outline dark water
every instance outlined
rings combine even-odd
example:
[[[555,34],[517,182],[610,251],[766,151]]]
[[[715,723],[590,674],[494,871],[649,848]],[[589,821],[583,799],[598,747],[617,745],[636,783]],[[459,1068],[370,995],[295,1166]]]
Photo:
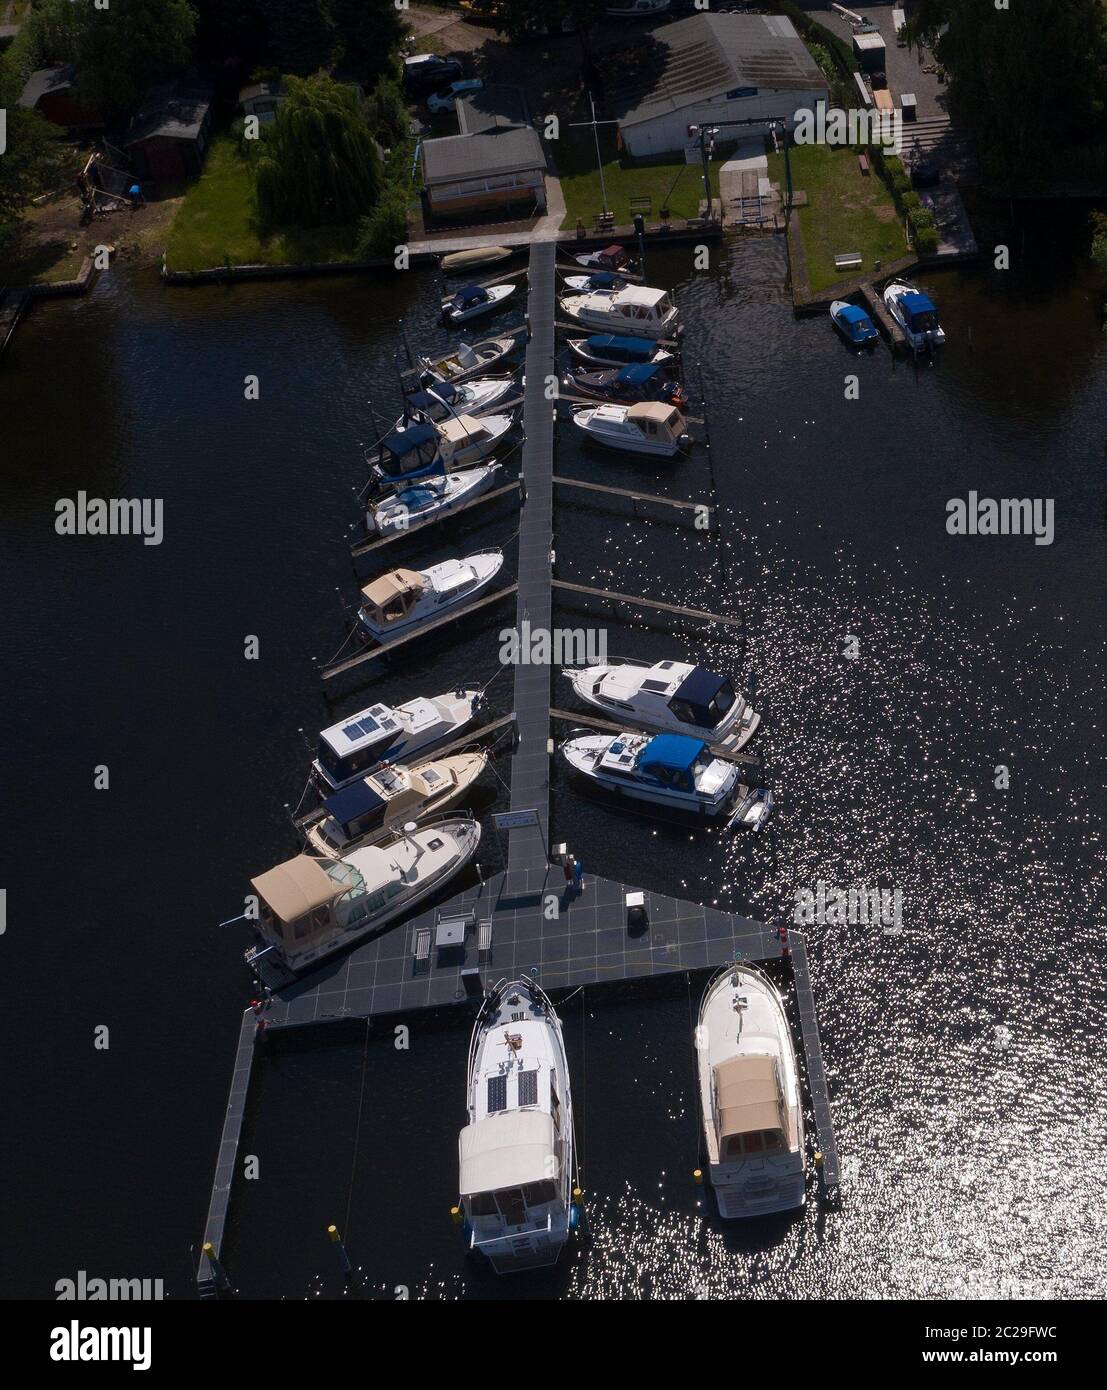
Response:
[[[261,1061],[243,1151],[257,1156],[261,1176],[236,1188],[226,1261],[244,1297],[343,1295],[324,1227],[337,1221],[359,1266],[359,1296],[658,1297],[1102,1296],[1106,1290],[1102,1011],[1105,949],[1102,753],[1106,341],[1098,330],[1102,293],[1084,263],[1081,222],[1007,225],[984,209],[980,241],[1012,244],[1016,270],[947,273],[930,280],[951,341],[939,363],[919,367],[848,353],[822,318],[796,322],[782,293],[779,243],[736,242],[710,274],[693,275],[688,252],[654,254],[649,279],[677,287],[694,395],[703,387],[713,446],[674,466],[581,454],[566,424],[559,432],[559,470],[719,503],[724,542],[560,500],[556,546],[559,575],[744,616],[747,638],[688,622],[671,632],[604,622],[612,654],[688,654],[747,680],[765,717],[760,741],[780,809],[770,835],[725,841],[596,807],[557,777],[553,829],[597,872],[787,922],[799,887],[901,887],[903,934],[850,926],[812,928],[814,977],[846,1181],[841,1208],[732,1230],[714,1221],[689,1176],[697,1154],[690,1026],[698,982],[592,989],[565,1002],[591,1233],[552,1275],[490,1284],[467,1269],[452,1222],[467,1027],[454,1017],[413,1019],[409,1049],[397,1050],[390,1029]],[[308,760],[300,739],[365,700],[353,692],[328,705],[311,664],[339,648],[354,587],[344,542],[373,419],[399,407],[392,362],[401,314],[414,347],[445,345],[429,277],[174,292],[121,267],[88,300],[37,311],[22,327],[0,378],[4,648],[3,1012],[7,1229],[31,1232],[0,1255],[3,1293],[48,1297],[62,1276],[164,1277],[170,1296],[189,1297],[241,1009],[250,994],[234,926],[249,876],[293,851],[284,804],[298,801]],[[369,690],[396,699],[493,675],[503,611],[390,669]],[[83,488],[89,495],[164,497],[165,542],[56,536],[53,503]],[[945,503],[968,493],[1056,498],[1056,541],[946,535]],[[516,520],[502,512],[429,560],[508,540]],[[242,399],[247,373],[261,377],[261,400]],[[261,661],[242,659],[248,634],[260,637]],[[110,790],[92,790],[98,764],[110,767]],[[588,614],[563,607],[560,622],[585,627]],[[860,400],[845,399],[846,374],[860,377]],[[506,676],[491,691],[508,708]]]

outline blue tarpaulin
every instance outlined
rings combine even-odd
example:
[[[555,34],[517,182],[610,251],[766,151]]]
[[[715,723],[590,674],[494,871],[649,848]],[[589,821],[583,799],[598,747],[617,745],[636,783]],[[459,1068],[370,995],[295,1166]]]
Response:
[[[591,353],[602,356],[605,351],[613,351],[628,358],[635,358],[644,362],[648,362],[654,350],[654,344],[646,340],[629,337],[623,337],[608,335],[595,335],[586,339],[586,347]]]
[[[485,302],[489,297],[487,291],[475,284],[470,284],[459,290],[454,296],[453,303],[455,308],[467,308],[479,303]]]
[[[365,781],[360,780],[328,797],[323,803],[326,811],[348,834],[353,822],[365,816],[382,811],[385,804],[384,800],[367,785]]]
[[[648,774],[663,772],[687,774],[705,751],[705,745],[701,740],[684,735],[674,734],[660,734],[652,739],[640,755],[638,763],[639,770]]]
[[[659,365],[646,363],[629,365],[619,370],[617,379],[621,384],[634,385],[646,385],[660,370]]]

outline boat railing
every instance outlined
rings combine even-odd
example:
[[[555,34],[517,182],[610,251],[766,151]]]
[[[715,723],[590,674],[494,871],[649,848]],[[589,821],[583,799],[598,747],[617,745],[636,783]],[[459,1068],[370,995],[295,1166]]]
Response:
[[[529,1227],[513,1234],[477,1240],[475,1232],[470,1235],[470,1249],[481,1249],[485,1247],[514,1241],[536,1235],[552,1233],[552,1213],[548,1213],[545,1226]]]

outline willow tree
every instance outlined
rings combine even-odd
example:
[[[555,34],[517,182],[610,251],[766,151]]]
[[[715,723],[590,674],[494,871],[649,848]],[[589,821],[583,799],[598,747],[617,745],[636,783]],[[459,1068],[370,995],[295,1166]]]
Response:
[[[356,91],[323,75],[307,79],[285,78],[286,93],[256,161],[257,204],[263,221],[268,227],[285,226],[311,227],[350,224],[369,211],[378,197],[382,179],[380,158]]]

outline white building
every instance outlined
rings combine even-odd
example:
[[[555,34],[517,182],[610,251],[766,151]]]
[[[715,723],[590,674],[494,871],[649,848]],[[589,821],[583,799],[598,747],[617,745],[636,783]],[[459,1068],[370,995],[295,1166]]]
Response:
[[[623,144],[632,156],[643,157],[683,152],[690,146],[689,125],[708,125],[721,120],[788,118],[829,98],[828,83],[788,18],[782,16],[702,13],[655,30],[643,43],[628,50],[623,61],[614,60],[608,82],[608,103],[619,123]],[[719,132],[719,143],[758,133],[757,125]]]

